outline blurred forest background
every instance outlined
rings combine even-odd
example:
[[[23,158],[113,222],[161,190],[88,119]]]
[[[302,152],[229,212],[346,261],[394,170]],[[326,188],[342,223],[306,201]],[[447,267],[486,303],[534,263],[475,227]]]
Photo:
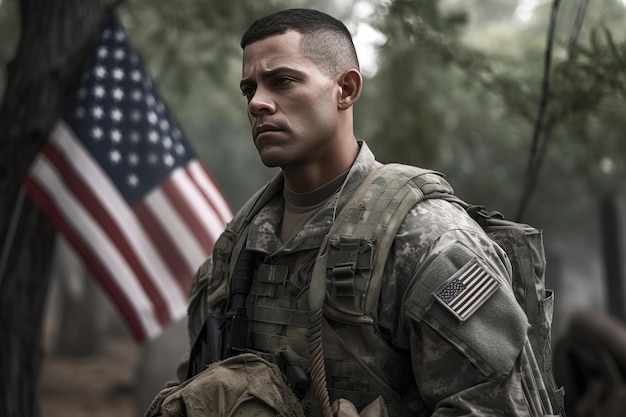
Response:
[[[381,161],[410,163],[443,171],[461,198],[500,211],[511,220],[523,214],[522,220],[543,230],[548,261],[547,285],[557,291],[553,334],[556,341],[565,330],[568,317],[580,307],[606,311],[608,294],[614,292],[623,300],[622,252],[626,141],[626,0],[572,0],[560,2],[554,22],[554,2],[545,0],[450,0],[428,1],[386,0],[199,1],[129,0],[119,5],[119,14],[135,46],[169,106],[235,209],[276,172],[262,166],[252,145],[245,112],[246,103],[239,91],[241,56],[239,36],[255,18],[285,7],[311,7],[326,11],[345,22],[353,32],[365,76],[364,93],[357,104],[355,120],[358,138],[366,140]],[[12,58],[20,35],[17,1],[0,0],[0,98],[6,83],[6,67]],[[617,282],[609,283],[605,260],[607,232],[617,232],[611,244],[618,252]],[[137,346],[116,363],[136,366],[139,357],[146,357]],[[132,391],[149,383],[137,381],[137,374],[128,374],[126,388]],[[173,356],[177,355],[184,330],[171,337]],[[159,365],[172,371],[178,358],[166,362],[162,356]],[[527,170],[533,146],[537,152],[532,169]],[[50,301],[50,318],[61,304]],[[72,320],[50,323],[58,330]],[[114,415],[101,410],[92,410],[91,415]],[[623,306],[612,312],[623,320]],[[42,415],[53,415],[43,402]],[[602,222],[616,213],[615,222]],[[532,192],[524,197],[527,184]]]

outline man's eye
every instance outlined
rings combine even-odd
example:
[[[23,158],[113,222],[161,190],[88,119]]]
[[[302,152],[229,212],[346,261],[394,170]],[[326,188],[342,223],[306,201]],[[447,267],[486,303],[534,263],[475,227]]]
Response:
[[[278,86],[285,86],[289,84],[294,81],[290,78],[277,78],[275,81],[275,85]]]

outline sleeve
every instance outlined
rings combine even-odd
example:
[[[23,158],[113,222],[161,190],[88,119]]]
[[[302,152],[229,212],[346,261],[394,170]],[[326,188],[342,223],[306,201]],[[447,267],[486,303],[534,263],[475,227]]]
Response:
[[[405,288],[401,316],[401,326],[405,342],[410,349],[413,372],[421,398],[435,416],[485,415],[490,416],[534,416],[524,392],[522,354],[528,331],[528,322],[510,287],[510,265],[505,253],[477,226],[451,223],[438,232],[430,228],[430,236],[438,236],[420,244],[422,249]]]

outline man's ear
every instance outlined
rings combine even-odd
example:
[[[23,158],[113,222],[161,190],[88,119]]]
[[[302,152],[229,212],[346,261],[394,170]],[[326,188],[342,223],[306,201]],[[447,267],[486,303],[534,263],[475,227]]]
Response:
[[[339,95],[338,106],[340,110],[344,110],[350,107],[359,99],[362,89],[363,80],[359,71],[355,69],[349,69],[341,74],[338,80],[340,86],[339,91]]]

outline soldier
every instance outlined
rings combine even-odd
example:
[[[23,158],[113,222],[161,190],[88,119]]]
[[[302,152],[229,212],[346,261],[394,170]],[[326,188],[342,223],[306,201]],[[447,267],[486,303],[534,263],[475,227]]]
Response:
[[[552,414],[524,361],[527,344],[528,320],[510,291],[511,265],[505,252],[457,205],[439,198],[420,201],[403,217],[383,264],[368,253],[377,251],[376,242],[344,236],[336,246],[337,253],[355,261],[347,264],[349,275],[339,275],[344,264],[337,263],[321,288],[311,282],[319,252],[334,221],[365,178],[380,165],[364,141],[357,140],[353,130],[353,107],[361,94],[363,82],[350,32],[339,20],[312,9],[287,9],[255,21],[242,37],[243,59],[241,91],[246,100],[253,143],[265,165],[281,169],[278,175],[246,204],[228,226],[216,244],[213,256],[200,267],[194,278],[189,310],[189,346],[197,346],[209,314],[228,310],[233,266],[242,250],[253,251],[254,275],[246,302],[249,319],[245,354],[218,363],[177,387],[162,392],[146,415],[169,415],[162,405],[176,403],[179,410],[202,410],[203,415],[228,415],[254,397],[259,415],[321,415],[458,416],[535,416]],[[280,404],[293,404],[292,394],[282,391],[274,405],[249,392],[224,402],[214,389],[225,381],[212,375],[235,360],[237,371],[245,361],[262,362],[271,370],[278,370],[298,396],[299,406],[285,410]],[[323,300],[323,365],[321,371],[314,366],[309,351],[312,332],[310,315],[314,298]],[[363,313],[369,283],[367,269],[383,270],[381,284],[371,317]],[[477,278],[486,291],[456,307],[448,301],[473,284],[463,281],[471,275]],[[322,373],[323,385],[309,387],[289,378],[295,368],[315,380]],[[187,357],[178,372],[182,382],[189,376]],[[200,407],[197,402],[204,392],[205,400]],[[217,410],[204,410],[210,402]],[[282,385],[274,379],[269,384]]]

